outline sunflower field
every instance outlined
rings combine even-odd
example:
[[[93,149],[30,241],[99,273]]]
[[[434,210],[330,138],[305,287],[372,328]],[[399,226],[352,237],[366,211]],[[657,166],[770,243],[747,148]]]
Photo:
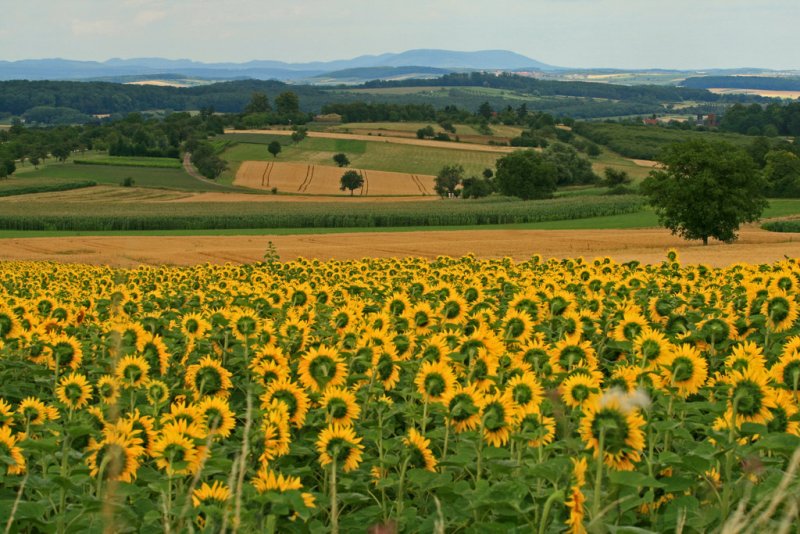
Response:
[[[797,532],[800,506],[800,413],[800,327],[797,323],[800,267],[793,259],[770,265],[737,265],[724,269],[682,265],[673,250],[660,265],[618,264],[607,258],[516,262],[509,259],[368,259],[349,262],[305,260],[239,265],[123,269],[50,263],[0,263],[0,528],[5,532],[606,532]]]

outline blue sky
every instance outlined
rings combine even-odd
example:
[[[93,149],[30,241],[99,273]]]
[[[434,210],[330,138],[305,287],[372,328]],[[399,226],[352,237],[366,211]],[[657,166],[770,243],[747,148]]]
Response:
[[[328,60],[418,48],[441,48],[457,50],[508,49],[553,65],[572,67],[665,68],[758,67],[800,70],[800,0],[349,0],[26,0],[6,0],[0,24],[0,59],[10,60],[51,57],[91,60],[153,56],[211,61],[244,61],[255,59],[294,61]]]

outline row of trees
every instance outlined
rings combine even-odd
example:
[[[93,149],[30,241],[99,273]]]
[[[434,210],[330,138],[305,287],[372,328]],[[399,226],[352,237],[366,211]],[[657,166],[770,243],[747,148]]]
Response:
[[[543,151],[527,150],[515,151],[499,159],[496,164],[496,172],[486,169],[481,177],[474,176],[466,177],[464,168],[459,165],[447,165],[437,175],[435,182],[436,193],[443,197],[460,196],[467,198],[478,198],[495,192],[524,199],[540,199],[552,197],[557,188],[566,186],[596,184],[600,183],[601,179],[592,169],[590,161],[581,155],[573,147],[560,143],[555,143]]]
[[[38,165],[50,157],[65,162],[73,152],[92,150],[106,151],[113,156],[179,157],[182,151],[199,152],[197,165],[203,174],[212,178],[218,176],[221,163],[212,146],[202,147],[209,136],[223,133],[222,119],[207,108],[199,114],[174,113],[163,119],[147,119],[141,114],[133,113],[120,120],[100,124],[92,123],[80,126],[38,127],[27,127],[17,119],[8,130],[0,130],[0,161],[14,163]],[[12,173],[11,165],[5,165],[7,175]],[[205,156],[213,154],[214,158]]]
[[[761,135],[772,137],[780,135],[789,136],[800,136],[800,102],[785,104],[773,103],[764,107],[758,104],[745,105],[737,104],[727,109],[719,125],[722,130],[751,135]]]

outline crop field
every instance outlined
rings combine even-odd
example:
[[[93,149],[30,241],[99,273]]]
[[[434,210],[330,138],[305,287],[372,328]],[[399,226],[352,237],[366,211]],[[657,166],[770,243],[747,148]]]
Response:
[[[367,170],[395,172],[413,174],[436,175],[444,165],[459,164],[463,165],[468,175],[479,175],[486,168],[493,168],[497,159],[502,153],[472,150],[456,150],[444,148],[410,145],[386,142],[310,137],[297,144],[292,144],[285,135],[279,140],[284,144],[281,152],[276,159],[267,151],[267,147],[273,136],[262,136],[267,139],[256,139],[260,134],[226,134],[225,138],[229,137],[240,142],[224,151],[222,157],[229,163],[230,169],[223,176],[223,180],[232,182],[240,165],[245,161],[270,160],[293,162],[315,165],[333,165],[332,156],[341,152],[347,155],[353,167]]]
[[[170,168],[182,168],[181,160],[173,158],[149,157],[130,157],[108,156],[83,157],[74,158],[73,162],[77,164],[90,165],[103,165],[116,166],[139,167]]]
[[[323,165],[312,165],[271,161],[245,161],[240,166],[234,181],[235,185],[251,188],[269,190],[276,188],[281,192],[297,194],[351,196],[350,191],[340,191],[340,179],[346,169]],[[358,171],[364,177],[364,185],[353,193],[361,197],[387,195],[424,196],[434,195],[434,176],[357,169],[351,169]]]
[[[95,182],[87,180],[75,180],[69,181],[58,179],[46,178],[14,177],[0,180],[0,197],[7,197],[50,192],[74,190],[94,186]]]
[[[76,181],[81,180],[88,180],[100,184],[121,185],[125,179],[129,177],[133,179],[136,186],[191,191],[225,191],[231,188],[223,186],[200,181],[190,176],[181,168],[162,168],[131,166],[74,164],[70,163],[58,163],[48,165],[40,169],[25,172],[22,179],[41,177],[51,179],[60,179]]]
[[[499,198],[489,200],[437,202],[434,210],[431,202],[388,202],[382,203],[336,200],[329,202],[302,203],[298,202],[222,202],[200,203],[163,202],[74,202],[52,201],[1,203],[0,230],[95,231],[187,230],[267,228],[327,228],[486,225],[534,222],[583,218],[638,212],[644,207],[640,197],[575,197],[529,202]]]
[[[653,265],[572,259],[561,261],[459,258],[268,262],[258,264],[124,269],[28,262],[0,264],[0,506],[7,531],[225,531],[232,526],[251,532],[356,532],[370,527],[408,532],[457,531],[494,532],[762,532],[797,523],[800,348],[797,281],[800,273],[794,259],[765,265],[739,264],[723,269],[684,265],[673,250]]]

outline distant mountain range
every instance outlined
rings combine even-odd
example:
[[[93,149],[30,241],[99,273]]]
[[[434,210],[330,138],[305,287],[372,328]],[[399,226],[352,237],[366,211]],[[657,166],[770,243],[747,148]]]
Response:
[[[0,61],[0,80],[22,79],[35,80],[111,80],[123,77],[151,77],[161,75],[169,75],[212,80],[226,80],[247,78],[313,82],[320,79],[335,83],[339,80],[362,81],[380,76],[388,79],[414,77],[434,77],[450,72],[470,70],[530,70],[551,71],[557,68],[513,52],[502,50],[467,52],[430,49],[419,49],[398,53],[360,56],[352,59],[321,62],[291,63],[271,60],[257,60],[241,63],[205,63],[184,59],[144,58],[123,59],[115,58],[103,62],[70,60],[57,58],[13,61]]]

